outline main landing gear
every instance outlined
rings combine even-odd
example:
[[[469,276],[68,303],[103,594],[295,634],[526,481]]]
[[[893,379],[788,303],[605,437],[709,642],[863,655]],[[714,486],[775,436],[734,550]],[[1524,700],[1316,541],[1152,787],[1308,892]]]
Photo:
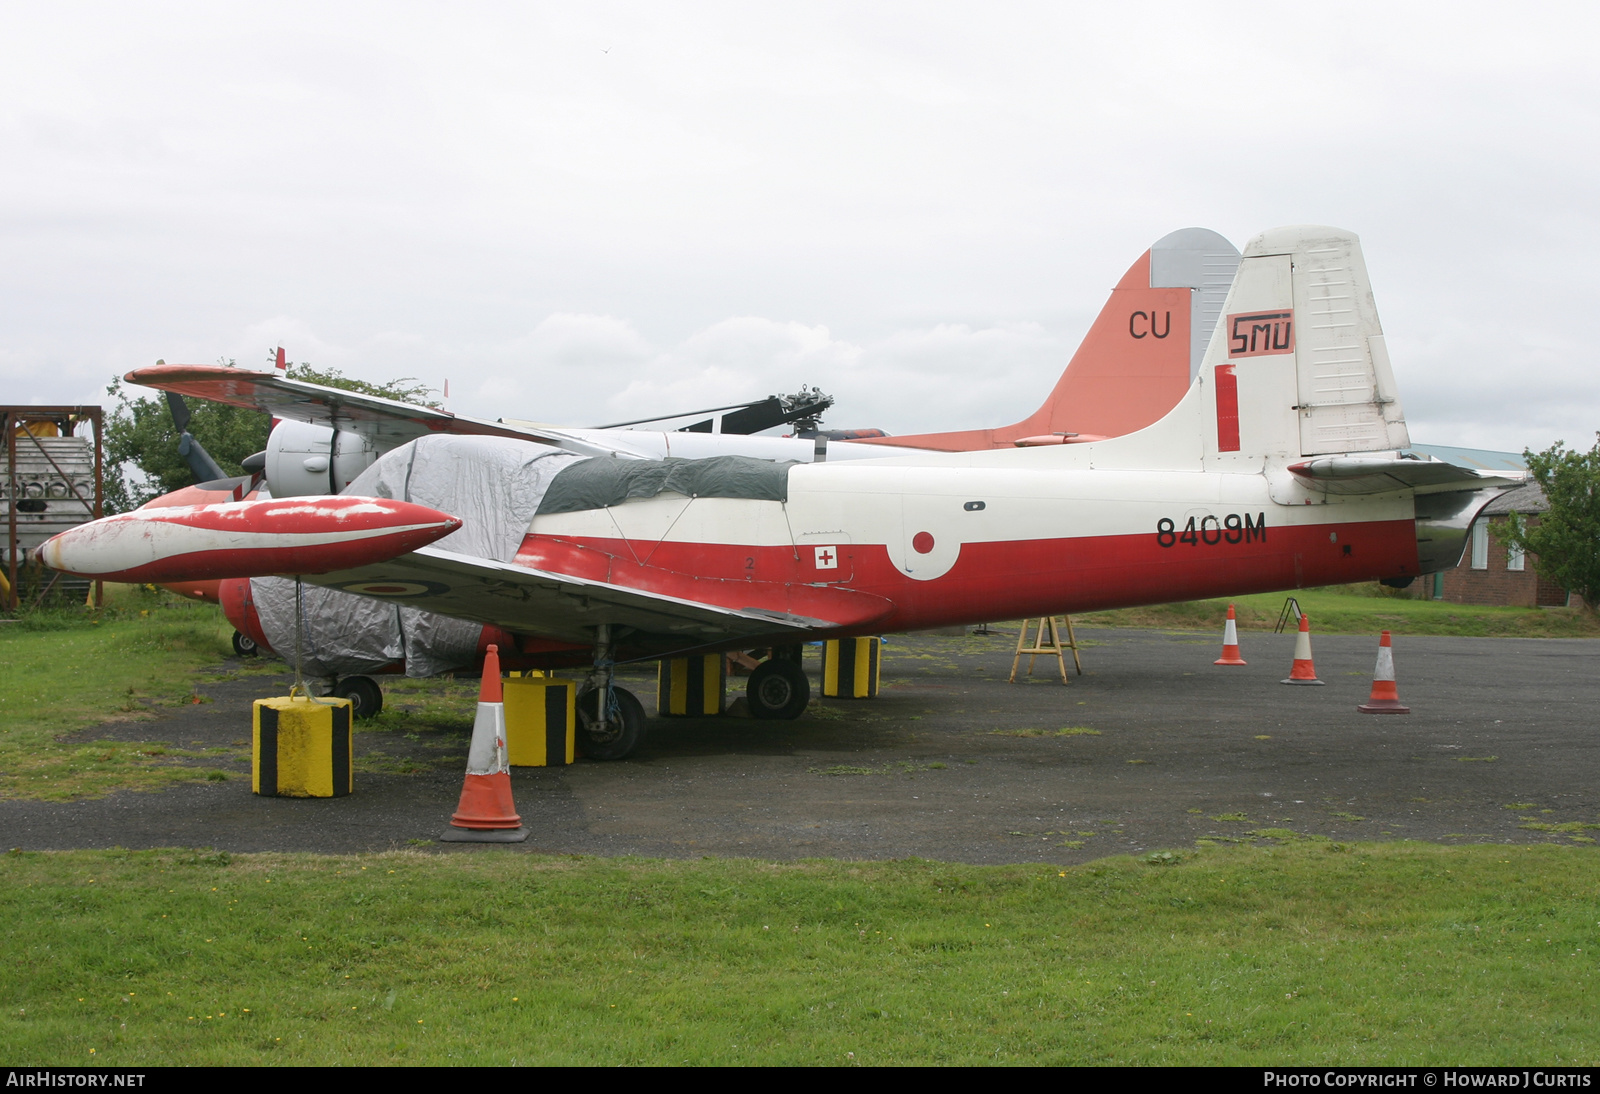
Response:
[[[747,687],[747,701],[750,712],[755,718],[773,720],[791,720],[797,718],[805,711],[810,699],[810,685],[808,677],[798,659],[791,659],[778,650],[774,650],[774,655],[759,664],[751,674]]]
[[[576,702],[578,748],[586,758],[598,760],[621,760],[633,754],[644,741],[647,725],[643,706],[632,693],[614,683],[614,657],[616,637],[612,625],[603,624],[596,627],[593,668],[578,695]],[[759,663],[750,675],[746,695],[751,716],[765,720],[791,720],[799,717],[808,707],[811,691],[810,681],[802,666],[800,646],[774,647],[772,657]]]
[[[378,683],[370,677],[357,675],[340,678],[333,685],[329,692],[333,696],[350,700],[352,714],[356,719],[366,720],[375,717],[381,712],[383,705],[383,693]]]
[[[632,693],[615,685],[613,679],[614,642],[611,624],[600,624],[597,629],[593,668],[577,698],[577,740],[579,748],[585,757],[600,760],[616,760],[626,758],[638,748],[645,736],[646,720],[642,705]]]

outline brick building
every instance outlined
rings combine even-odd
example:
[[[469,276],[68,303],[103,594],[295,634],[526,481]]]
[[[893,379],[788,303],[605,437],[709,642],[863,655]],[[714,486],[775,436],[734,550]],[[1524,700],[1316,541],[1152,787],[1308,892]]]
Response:
[[[1562,607],[1577,603],[1579,598],[1537,574],[1532,558],[1512,549],[1495,535],[1490,524],[1514,511],[1531,517],[1548,509],[1548,504],[1538,484],[1529,483],[1502,495],[1486,507],[1472,526],[1467,549],[1459,567],[1433,575],[1431,594],[1433,599],[1474,605]]]

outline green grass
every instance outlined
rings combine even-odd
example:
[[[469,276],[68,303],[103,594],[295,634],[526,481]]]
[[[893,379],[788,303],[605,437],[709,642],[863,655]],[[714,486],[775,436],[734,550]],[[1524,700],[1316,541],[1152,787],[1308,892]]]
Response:
[[[385,694],[383,710],[374,718],[363,721],[361,728],[363,732],[390,732],[408,730],[416,719],[423,720],[436,727],[470,734],[480,687],[477,679],[457,681],[452,673],[441,677],[420,679],[391,676],[382,678],[382,686]]]
[[[215,770],[193,765],[206,754],[136,741],[93,740],[67,743],[59,738],[109,721],[147,719],[151,707],[195,702],[195,669],[218,663],[229,655],[232,630],[215,607],[184,600],[166,592],[114,587],[109,605],[97,611],[75,608],[29,613],[0,626],[0,775],[0,797],[56,800],[100,796],[116,788],[155,789],[176,781],[202,781]]]
[[[1237,625],[1240,630],[1272,630],[1288,596],[1293,594],[1318,633],[1374,634],[1385,629],[1409,635],[1437,635],[1489,637],[1600,637],[1600,618],[1582,610],[1476,606],[1379,594],[1383,587],[1372,585],[1334,587],[1171,604],[1074,615],[1075,624],[1205,631],[1220,631],[1229,602],[1235,605]]]
[[[1590,1064],[1600,1056],[1595,977],[1600,857],[1585,848],[1319,843],[1161,853],[1072,867],[886,863],[604,860],[494,852],[329,857],[158,852],[11,853],[0,862],[0,901],[8,974],[0,991],[0,1053],[12,1066],[391,1063],[696,1064],[1092,1063],[1105,1064]]]

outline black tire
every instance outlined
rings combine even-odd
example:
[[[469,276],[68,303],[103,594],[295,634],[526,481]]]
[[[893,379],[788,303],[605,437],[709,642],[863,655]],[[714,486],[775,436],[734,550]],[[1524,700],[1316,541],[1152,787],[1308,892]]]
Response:
[[[751,674],[747,687],[747,703],[754,718],[774,720],[791,720],[799,717],[809,704],[810,694],[809,678],[800,664],[784,658],[775,657],[761,663]]]
[[[232,638],[232,645],[236,655],[242,657],[248,657],[257,656],[259,652],[259,646],[253,639],[236,630]]]
[[[576,702],[578,724],[576,728],[577,746],[584,757],[597,760],[621,760],[631,755],[643,742],[646,729],[646,717],[641,703],[630,691],[614,686],[611,690],[616,703],[618,716],[609,721],[607,732],[603,736],[589,728],[597,721],[598,704],[602,691],[597,688],[580,693]]]
[[[351,700],[353,717],[364,720],[373,718],[381,712],[383,705],[383,693],[377,682],[368,676],[347,676],[339,680],[332,689],[332,695]]]

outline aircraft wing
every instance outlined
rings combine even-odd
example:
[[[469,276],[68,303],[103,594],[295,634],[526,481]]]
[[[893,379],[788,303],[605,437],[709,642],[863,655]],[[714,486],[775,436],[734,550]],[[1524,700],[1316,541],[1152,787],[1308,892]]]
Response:
[[[124,377],[128,382],[161,390],[267,413],[274,417],[310,423],[368,436],[384,451],[433,432],[507,437],[535,441],[591,455],[636,453],[620,445],[606,446],[557,430],[532,425],[497,422],[288,378],[276,372],[263,372],[218,365],[161,365],[131,371]]]
[[[854,623],[863,611],[881,614],[888,604],[855,604],[852,600],[878,601],[859,593],[840,595],[842,619],[821,619],[753,608],[732,609],[433,548],[425,548],[379,563],[344,571],[305,577],[309,583],[455,617],[490,624],[521,634],[582,644],[593,643],[596,624],[607,623],[633,629],[635,639],[666,650],[690,649],[731,640],[800,641],[813,631]]]
[[[1381,456],[1340,456],[1310,460],[1290,465],[1287,470],[1304,485],[1323,493],[1349,495],[1380,493],[1402,489],[1413,489],[1421,494],[1514,485],[1521,479],[1488,473],[1438,460],[1423,460]]]

